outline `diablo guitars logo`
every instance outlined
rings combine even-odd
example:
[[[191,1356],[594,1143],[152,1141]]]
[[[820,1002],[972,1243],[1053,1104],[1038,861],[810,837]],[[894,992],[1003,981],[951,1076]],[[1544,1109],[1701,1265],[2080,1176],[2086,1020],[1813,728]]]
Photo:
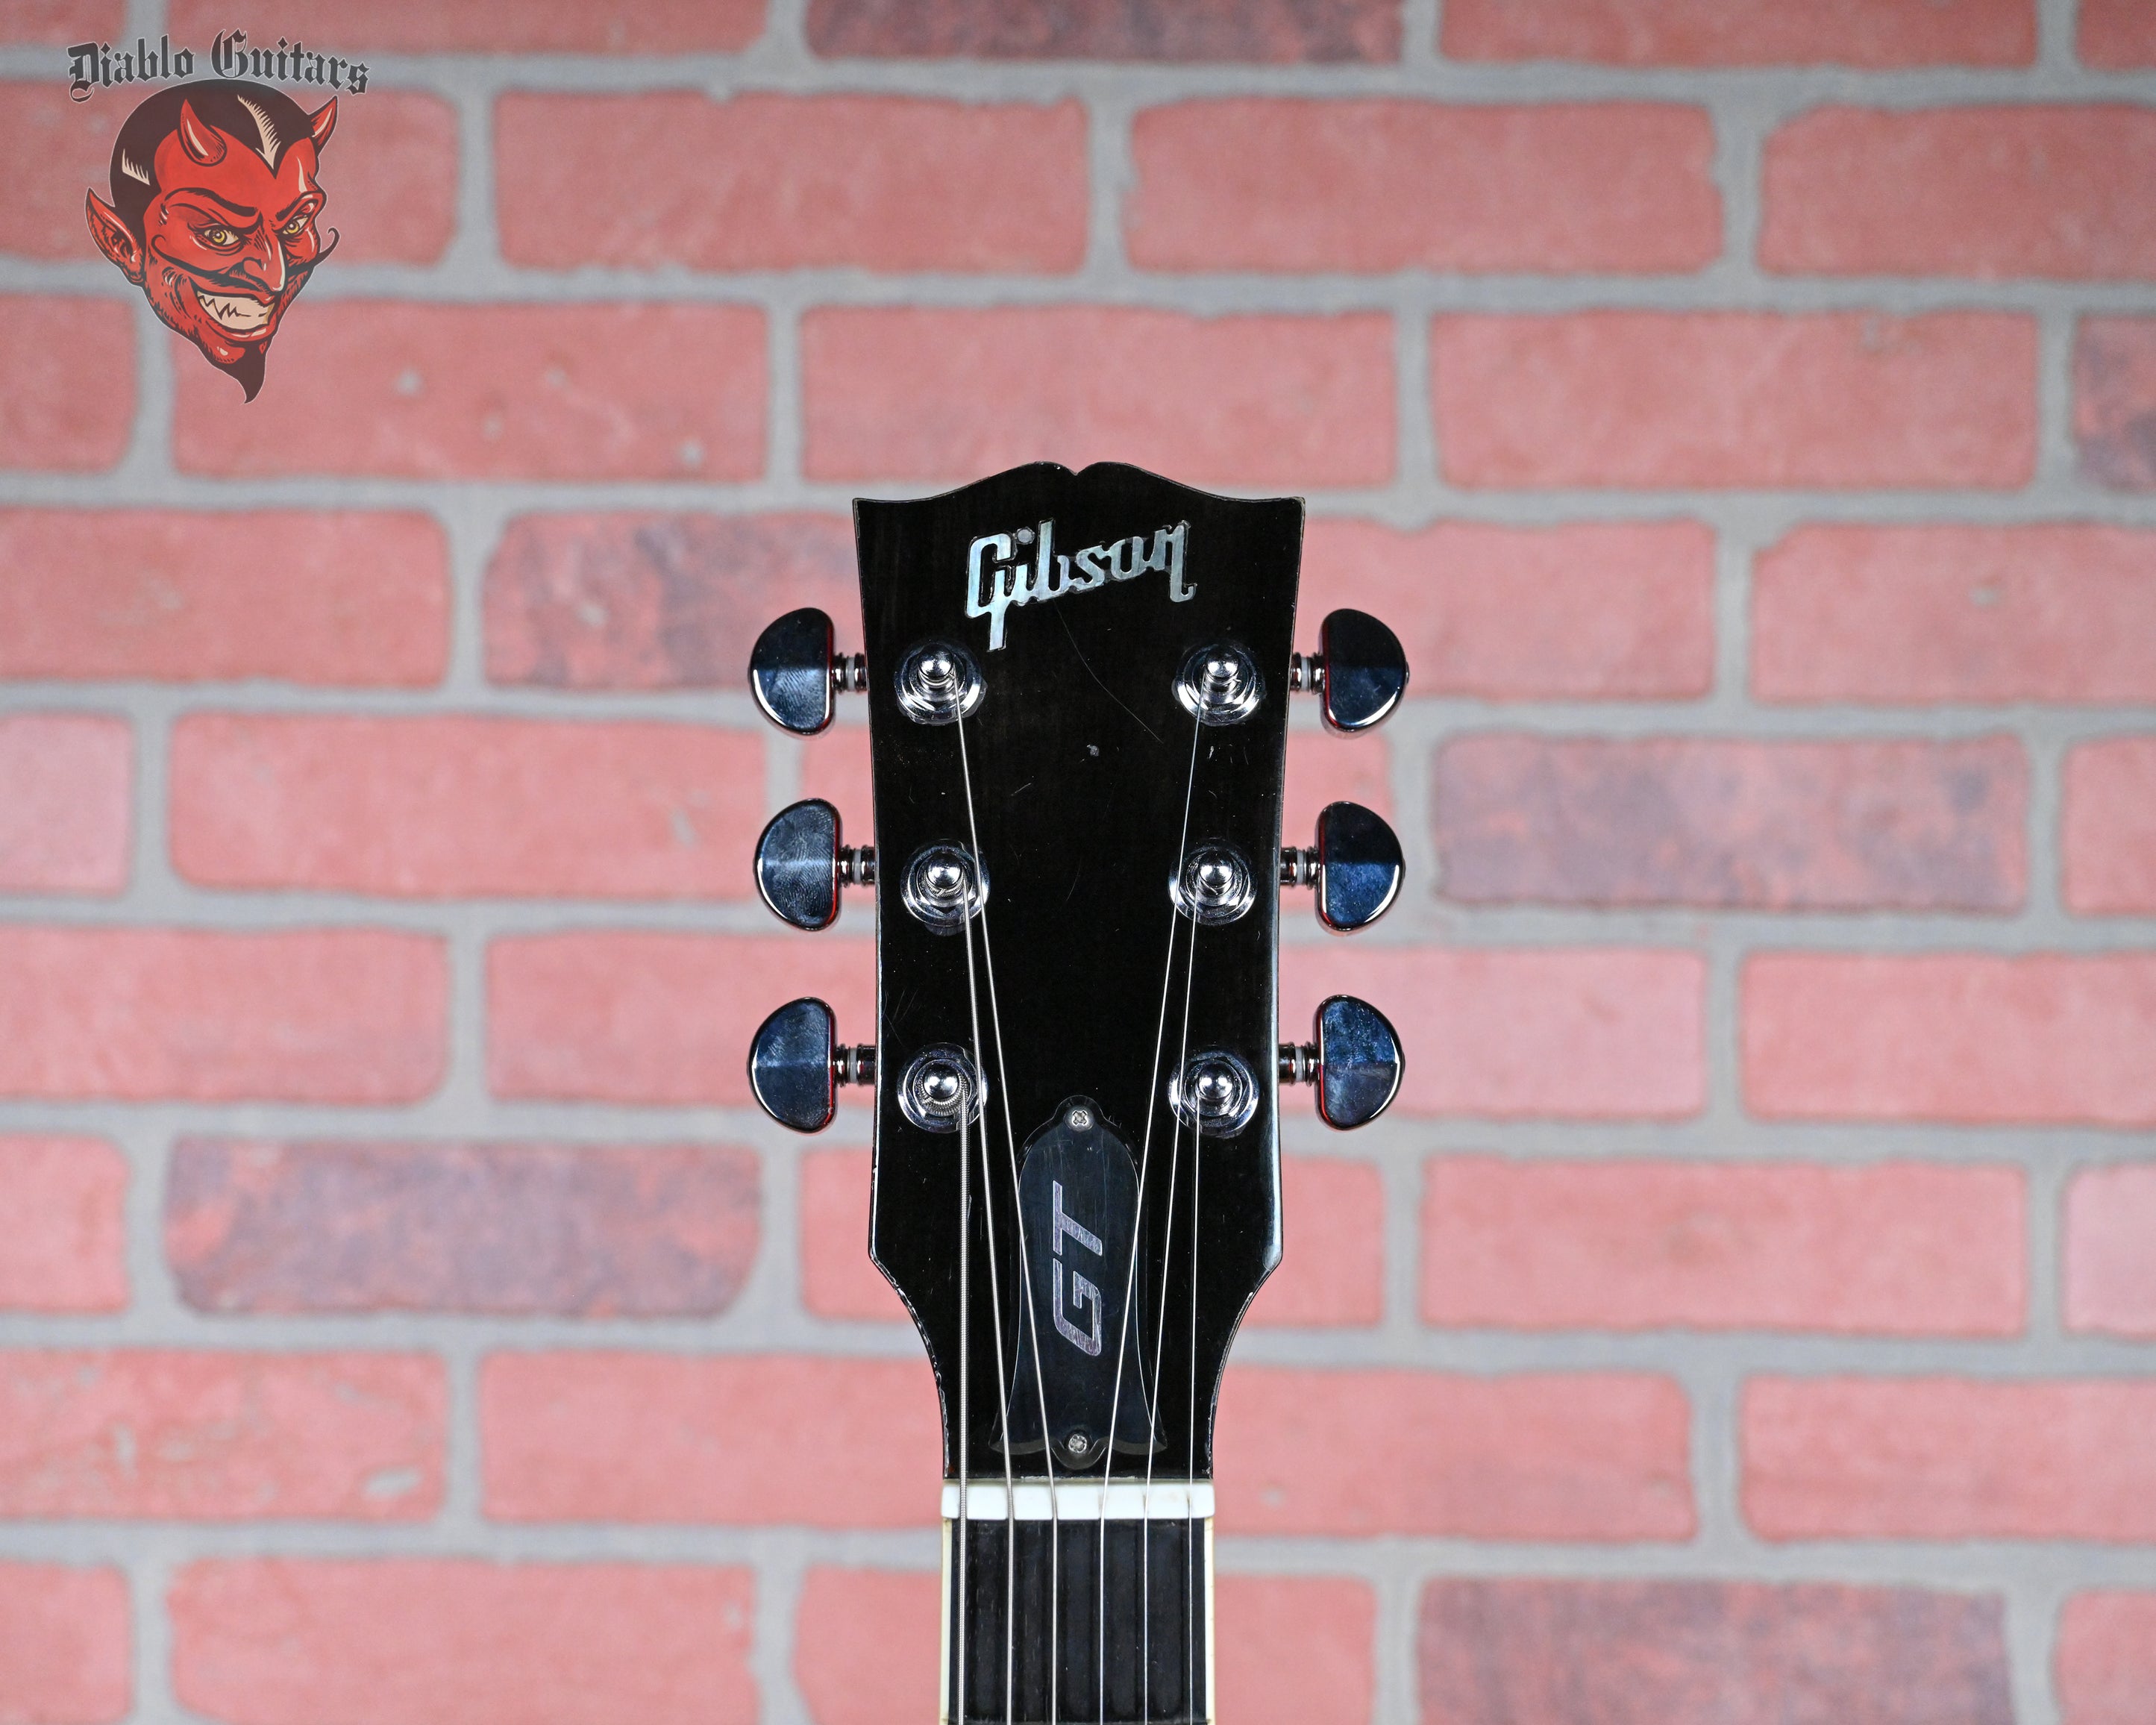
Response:
[[[216,79],[162,90],[137,106],[120,131],[110,160],[109,204],[91,190],[85,204],[90,228],[99,248],[144,294],[162,321],[194,343],[212,364],[236,378],[250,402],[261,388],[268,348],[287,309],[336,241],[334,229],[325,241],[316,223],[326,200],[317,180],[321,155],[336,121],[335,97],[310,115],[288,95],[265,85]]]

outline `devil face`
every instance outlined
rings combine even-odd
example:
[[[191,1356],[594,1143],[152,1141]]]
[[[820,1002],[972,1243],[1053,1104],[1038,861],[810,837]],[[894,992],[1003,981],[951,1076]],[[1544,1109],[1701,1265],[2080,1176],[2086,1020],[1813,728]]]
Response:
[[[258,123],[249,138],[206,122],[183,100],[177,107],[176,126],[157,141],[146,180],[151,191],[140,213],[140,231],[92,193],[89,202],[90,226],[101,249],[143,291],[162,322],[195,343],[211,362],[236,377],[251,400],[260,387],[265,352],[289,305],[327,249],[316,223],[326,199],[316,179],[321,151],[334,123],[334,101],[312,117],[309,131],[283,138],[257,105],[241,105]]]
[[[326,200],[316,182],[317,152],[311,138],[287,148],[275,172],[255,150],[217,132],[225,146],[221,160],[204,164],[190,155],[182,132],[174,131],[157,147],[156,159],[157,192],[144,212],[145,292],[162,321],[198,344],[213,364],[236,367],[250,348],[266,348],[286,308],[304,285],[322,249],[315,220]]]

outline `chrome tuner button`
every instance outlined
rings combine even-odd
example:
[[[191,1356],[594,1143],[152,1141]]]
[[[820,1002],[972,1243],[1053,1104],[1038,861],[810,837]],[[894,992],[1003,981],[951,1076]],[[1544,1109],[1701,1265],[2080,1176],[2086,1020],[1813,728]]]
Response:
[[[1192,1056],[1182,1070],[1169,1081],[1169,1099],[1179,1120],[1206,1136],[1230,1137],[1244,1129],[1255,1115],[1260,1098],[1259,1086],[1248,1065],[1238,1055],[1222,1050],[1210,1050]]]
[[[939,934],[955,934],[986,904],[990,886],[986,870],[969,851],[954,845],[926,846],[910,860],[901,883],[901,897],[907,910],[927,927]]]
[[[967,649],[947,643],[932,642],[916,648],[902,660],[895,682],[901,710],[916,722],[933,726],[948,725],[963,717],[970,717],[980,705],[986,687],[979,666]]]
[[[748,1062],[748,1075],[755,1100],[773,1120],[798,1132],[815,1132],[827,1126],[834,1114],[838,1084],[875,1082],[875,1050],[868,1045],[845,1047],[836,1044],[834,1017],[827,1004],[812,997],[795,1000],[770,1014],[753,1036]]]
[[[1353,997],[1336,994],[1322,1003],[1316,1015],[1314,1042],[1303,1045],[1283,1044],[1279,1051],[1278,1077],[1282,1083],[1315,1083],[1320,1117],[1336,1129],[1350,1130],[1366,1124],[1383,1113],[1396,1096],[1404,1071],[1404,1057],[1394,1029],[1378,1009]]]
[[[1296,692],[1318,692],[1325,723],[1334,731],[1353,733],[1380,723],[1400,701],[1408,683],[1408,668],[1404,652],[1396,635],[1383,622],[1363,612],[1342,608],[1329,613],[1322,625],[1320,653],[1313,655],[1294,655],[1291,656],[1290,688]]]
[[[1252,658],[1241,648],[1228,644],[1216,644],[1190,655],[1176,680],[1175,692],[1179,703],[1206,726],[1226,726],[1240,722],[1254,714],[1264,698],[1263,680]]]
[[[876,875],[875,848],[843,845],[840,819],[836,807],[824,799],[812,798],[793,804],[767,823],[758,839],[754,855],[754,877],[760,898],[774,914],[793,927],[814,931],[827,927],[839,916],[840,887],[849,884],[872,885]]]
[[[1204,927],[1220,926],[1235,922],[1248,911],[1255,900],[1255,883],[1250,868],[1237,849],[1222,843],[1208,843],[1195,847],[1187,855],[1182,869],[1170,878],[1169,894],[1177,909]]]
[[[829,726],[834,715],[835,694],[865,687],[865,665],[863,655],[839,655],[834,652],[833,624],[829,616],[816,608],[803,608],[784,614],[763,629],[752,649],[749,668],[751,690],[760,710],[777,726],[797,735],[814,735]]]
[[[1398,837],[1382,817],[1358,804],[1343,801],[1328,804],[1319,815],[1313,844],[1306,848],[1283,847],[1279,879],[1282,886],[1314,886],[1317,889],[1317,911],[1322,925],[1336,932],[1352,932],[1377,921],[1396,901],[1404,874],[1404,857]]]
[[[985,1086],[965,1050],[953,1045],[936,1045],[922,1050],[907,1066],[896,1084],[899,1106],[907,1119],[921,1130],[940,1133],[956,1132],[963,1122],[978,1121],[985,1099]]]

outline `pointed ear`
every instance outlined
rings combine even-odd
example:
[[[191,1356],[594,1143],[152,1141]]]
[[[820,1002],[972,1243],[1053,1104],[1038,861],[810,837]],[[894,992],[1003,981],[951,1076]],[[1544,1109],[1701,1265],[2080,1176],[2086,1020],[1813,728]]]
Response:
[[[188,155],[198,164],[212,165],[222,160],[226,152],[226,143],[213,130],[204,124],[195,113],[190,103],[184,100],[180,105],[177,132]]]
[[[113,208],[102,201],[93,190],[86,194],[85,209],[91,235],[101,251],[136,285],[142,284],[145,274],[143,248]]]
[[[316,145],[318,154],[328,141],[336,124],[337,103],[336,98],[331,98],[324,106],[310,117],[310,131]]]

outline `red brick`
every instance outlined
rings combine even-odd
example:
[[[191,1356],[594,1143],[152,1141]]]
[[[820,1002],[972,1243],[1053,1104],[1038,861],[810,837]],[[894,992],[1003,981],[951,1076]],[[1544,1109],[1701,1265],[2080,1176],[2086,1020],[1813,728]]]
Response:
[[[363,100],[340,105],[336,146],[325,156],[326,222],[341,234],[337,253],[340,261],[430,264],[440,260],[455,232],[459,166],[457,114],[451,104],[429,93],[368,90]],[[345,20],[360,9],[348,5],[341,8],[329,33],[342,44]]]
[[[448,1389],[439,1361],[414,1354],[19,1350],[0,1353],[0,1517],[229,1521],[300,1518],[408,1522],[429,1517],[440,1506]]]
[[[2054,1676],[2062,1725],[2143,1725],[2148,1695],[2156,1692],[2156,1593],[2084,1592],[2068,1598],[2061,1612],[2054,1658]]]
[[[2156,20],[2140,0],[2081,0],[2077,8],[2077,52],[2086,65],[2107,69],[2131,69],[2156,64]]]
[[[170,782],[172,862],[182,875],[205,886],[326,889],[398,896],[744,897],[751,891],[752,840],[763,812],[763,737],[752,732],[673,723],[550,721],[460,716],[382,717],[206,713],[185,716],[173,730]]]
[[[116,37],[126,23],[126,13],[124,0],[0,0],[0,42],[70,44],[91,37],[101,40]]]
[[[636,932],[595,932],[501,938],[490,946],[487,967],[489,1082],[496,1096],[593,1099],[629,1102],[743,1104],[751,1101],[745,1066],[750,1040],[766,1014],[793,997],[815,993],[834,1005],[841,1036],[854,1042],[872,1038],[875,1021],[873,952],[868,943],[829,936],[736,937]]]
[[[1358,803],[1391,819],[1394,813],[1386,745],[1381,735],[1342,737],[1327,732],[1291,732],[1287,741],[1283,806],[1283,832],[1287,843],[1306,844],[1312,840],[1321,809],[1333,801],[1344,799]]]
[[[939,1408],[927,1361],[759,1356],[693,1357],[591,1353],[495,1353],[480,1369],[480,1410],[485,1513],[499,1522],[600,1521],[860,1527],[924,1526],[937,1520],[942,1450]]]
[[[1840,64],[1868,69],[1933,64],[2025,65],[2035,52],[2035,10],[2030,0],[1824,0],[1794,8],[1769,0],[1448,0],[1442,14],[1441,48],[1447,58],[1472,60],[1573,60],[1623,65],[1715,66]]]
[[[1284,1245],[1282,1263],[1264,1286],[1245,1318],[1255,1326],[1372,1326],[1383,1320],[1384,1296],[1384,1189],[1379,1169],[1370,1162],[1290,1155],[1281,1162]]]
[[[1255,1725],[1363,1725],[1372,1717],[1374,1697],[1375,1600],[1368,1584],[1355,1579],[1316,1577],[1262,1577],[1233,1574],[1220,1577],[1216,1585],[1216,1662],[1220,1717]]]
[[[660,54],[729,52],[747,47],[761,34],[764,21],[764,0],[648,0],[631,8],[596,8],[580,0],[519,0],[514,4],[444,6],[424,0],[290,0],[276,15],[279,30],[336,40],[341,50],[353,49],[397,53],[522,53]],[[231,24],[216,0],[170,0],[173,39],[206,40]]]
[[[1461,272],[1676,272],[1700,269],[1721,252],[1721,200],[1712,177],[1713,128],[1703,109],[1637,103],[1445,105],[1417,101],[1241,98],[1184,102],[1140,111],[1131,139],[1136,180],[1126,206],[1127,250],[1138,267],[1168,270],[1375,272],[1414,269]]]
[[[872,834],[872,779],[868,729],[865,724],[839,724],[808,742],[801,755],[801,794],[824,798],[839,809],[848,843],[864,840]]]
[[[2156,1415],[2156,1383],[2146,1380],[2005,1381],[1941,1378],[1758,1378],[1745,1384],[1740,1408],[1743,1513],[1752,1528],[1767,1539],[1904,1538],[2071,1539],[2110,1543],[2156,1540],[2156,1454],[2146,1440]]]
[[[132,1707],[131,1613],[126,1578],[118,1568],[0,1562],[0,1718],[29,1725],[116,1725]]]
[[[1433,401],[1443,474],[1470,487],[1594,486],[1871,489],[2021,486],[2033,476],[2035,444],[2035,323],[2022,315],[1953,311],[1902,318],[1862,311],[1809,314],[1602,311],[1547,316],[1442,316],[1432,331]]]
[[[91,238],[84,206],[84,189],[93,186],[105,197],[118,120],[110,108],[96,101],[71,101],[65,80],[56,76],[49,81],[0,82],[0,151],[9,162],[37,164],[36,170],[12,177],[8,198],[0,207],[0,254],[43,259],[95,259],[101,257]],[[12,16],[21,6],[0,0],[0,40],[20,39]],[[110,36],[68,36],[68,44]]]
[[[1604,1725],[1789,1725],[1789,1722],[1862,1721],[1864,1725],[2013,1725],[2012,1683],[1999,1596],[1830,1584],[1521,1579],[1432,1580],[1422,1592],[1417,1650],[1424,1725],[1507,1725],[1527,1721]]]
[[[454,108],[437,96],[416,91],[370,89],[361,100],[341,103],[334,143],[325,154],[326,227],[336,230],[338,263],[432,263],[440,259],[454,230],[458,170],[457,123]],[[64,80],[0,84],[0,150],[9,161],[37,162],[37,172],[17,178],[0,215],[0,253],[42,259],[101,262],[84,211],[85,188],[109,200],[111,156],[121,119],[106,103],[126,95],[117,90],[80,104],[71,100]],[[293,91],[308,106],[318,106],[323,94]],[[232,28],[221,19],[209,34]]]
[[[758,1245],[759,1168],[754,1152],[711,1146],[442,1142],[277,1142],[182,1138],[174,1147],[163,1203],[165,1248],[182,1298],[199,1311],[261,1313],[429,1311],[598,1317],[711,1317],[731,1307],[753,1265]]]
[[[821,55],[1189,62],[1219,61],[1260,64],[1390,61],[1400,50],[1399,0],[1091,0],[1085,5],[1044,8],[1019,0],[941,0],[935,5],[904,4],[901,0],[809,0],[807,38],[813,50]]]
[[[881,95],[747,94],[720,102],[692,90],[619,95],[505,94],[495,109],[497,197],[503,254],[513,264],[555,270],[595,264],[641,268],[676,264],[713,271],[852,266],[877,271],[1070,272],[1084,262],[1088,227],[1087,118],[1079,102],[988,105]],[[754,172],[711,172],[712,162],[756,164]],[[619,167],[624,160],[644,165],[626,186]]]
[[[1998,106],[1888,112],[1833,105],[1812,110],[1781,126],[1766,141],[1759,259],[1771,271],[1838,275],[1957,275],[1986,279],[2137,280],[2156,273],[2156,201],[2142,190],[2156,171],[2156,116],[2125,105]]]
[[[1673,1379],[1641,1373],[1546,1373],[1493,1377],[1384,1369],[1327,1371],[1241,1365],[1226,1373],[1217,1429],[1222,1523],[1242,1533],[1439,1536],[1507,1540],[1630,1541],[1689,1539],[1696,1527],[1688,1471],[1688,1405]]]
[[[1337,604],[1379,614],[1399,634],[1411,665],[1411,693],[1495,700],[1683,700],[1707,694],[1713,683],[1715,542],[1712,531],[1697,522],[1583,523],[1524,528],[1456,521],[1408,531],[1362,521],[1318,516],[1306,529],[1302,612],[1314,620]]]
[[[182,471],[223,476],[348,473],[418,479],[743,480],[763,471],[767,388],[764,314],[748,306],[691,304],[424,305],[347,298],[307,306],[280,333],[264,393],[240,414],[226,377],[198,362],[177,365],[173,459]]]
[[[1458,901],[1804,909],[2012,910],[2025,898],[2028,766],[2020,742],[2005,736],[1955,742],[1779,742],[1704,739],[1604,739],[1487,733],[1457,737],[1439,749],[1433,773],[1433,834],[1440,852],[1440,891]]]
[[[830,1149],[809,1152],[798,1158],[802,1301],[814,1316],[832,1318],[906,1322],[909,1317],[902,1301],[868,1255],[872,1158],[868,1150]]]
[[[1392,322],[1383,315],[1194,316],[1132,307],[1032,306],[1001,308],[825,307],[808,311],[801,323],[805,470],[811,478],[837,480],[964,479],[1044,458],[1077,467],[1103,459],[1129,462],[1199,485],[1312,488],[1384,484],[1395,467]]]
[[[1336,992],[1353,993],[1376,1004],[1399,1029],[1407,1061],[1399,1105],[1403,1113],[1525,1117],[1676,1118],[1697,1114],[1705,1097],[1704,965],[1697,955],[1685,951],[1620,948],[1548,950],[1352,945],[1288,944],[1280,956],[1283,1033],[1301,1039],[1320,999]]]
[[[2072,1330],[2137,1337],[2156,1337],[2156,1163],[2086,1168],[2075,1173],[2066,1189],[2064,1229],[2063,1321]]]
[[[91,1137],[0,1136],[0,1188],[9,1194],[9,1226],[0,1233],[0,1309],[54,1313],[124,1311],[129,1298],[124,1208],[130,1175],[126,1158],[109,1141]],[[3,1687],[0,1687],[0,1718],[7,1717]]]
[[[1799,527],[1760,555],[1754,573],[1750,687],[1756,699],[1779,702],[1859,701],[1887,706],[1962,701],[2129,702],[2156,700],[2156,533],[2065,523],[2002,526],[1814,525]]]
[[[741,688],[752,644],[764,625],[788,609],[814,603],[834,616],[848,651],[860,644],[860,603],[851,526],[843,517],[809,515],[728,516],[700,514],[528,514],[511,519],[487,567],[484,600],[487,676],[493,682],[583,689]]]
[[[370,930],[292,929],[249,933],[130,927],[40,927],[0,925],[0,1096],[384,1103],[420,1100],[441,1081],[446,1057],[446,959],[441,942],[431,937]]]
[[[127,883],[131,834],[132,732],[126,720],[87,714],[32,713],[0,716],[0,891],[109,894],[122,892]]]
[[[0,511],[0,677],[59,680],[112,679],[167,681],[261,679],[309,685],[425,686],[439,682],[447,665],[449,592],[446,537],[434,519],[419,514],[283,511],[242,513],[33,509]]]
[[[818,1564],[808,1571],[795,1619],[793,1672],[814,1725],[887,1725],[895,1719],[937,1717],[939,1698],[939,1579],[934,1573],[844,1568]]]
[[[2137,490],[2156,489],[2156,318],[2086,317],[2078,321],[2073,352],[2073,429],[2081,469],[2093,481],[2115,489]]]
[[[0,396],[0,468],[47,471],[90,471],[110,468],[128,449],[136,408],[133,309],[122,300],[0,295],[0,373],[8,382]]]
[[[2062,895],[2069,909],[2084,914],[2156,911],[2156,737],[2131,737],[2103,740],[2073,747],[2066,754]]]
[[[2036,954],[2017,957],[1970,953],[1877,956],[1786,952],[1757,955],[1746,963],[1742,985],[1742,1061],[1746,1103],[1759,1117],[2147,1125],[2156,1122],[2156,1067],[2146,1056],[2156,1037],[2156,955],[2133,952],[2087,956]]]
[[[2010,1336],[2022,1333],[2026,1307],[2025,1175],[2015,1166],[1948,1167],[1908,1163],[1849,1168],[1668,1162],[1565,1162],[1448,1155],[1427,1163],[1423,1213],[1422,1316],[1432,1324],[1524,1329],[1745,1328],[1894,1335]]]
[[[470,1558],[267,1558],[199,1560],[180,1569],[171,1590],[174,1690],[182,1707],[237,1725],[317,1725],[325,1719],[369,1721],[371,1725],[752,1725],[759,1700],[751,1666],[755,1580],[748,1569],[631,1562],[499,1563]]]

